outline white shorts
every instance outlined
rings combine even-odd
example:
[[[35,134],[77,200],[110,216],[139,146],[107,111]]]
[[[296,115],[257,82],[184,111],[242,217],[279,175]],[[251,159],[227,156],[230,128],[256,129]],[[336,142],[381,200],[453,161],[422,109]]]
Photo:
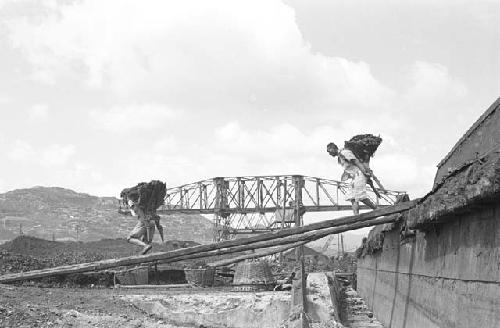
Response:
[[[347,182],[348,186],[346,194],[346,201],[358,201],[363,200],[368,198],[367,191],[367,179],[365,175],[361,171],[357,170],[354,173],[352,178]]]

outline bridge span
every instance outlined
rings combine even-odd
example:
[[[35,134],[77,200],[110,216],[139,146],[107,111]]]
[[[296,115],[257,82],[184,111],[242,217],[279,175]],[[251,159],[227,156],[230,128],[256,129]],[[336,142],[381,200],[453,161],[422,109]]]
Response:
[[[157,212],[165,215],[178,213],[193,214],[212,214],[214,225],[214,242],[235,238],[239,234],[250,234],[273,231],[291,227],[303,225],[303,214],[310,212],[345,211],[351,210],[351,204],[345,200],[347,185],[342,182],[322,178],[298,175],[272,175],[266,176],[218,177],[167,189],[164,205]],[[381,207],[394,204],[398,198],[406,193],[400,191],[386,191],[378,189],[381,196],[379,199],[368,186],[368,193],[373,202]],[[365,205],[360,209],[366,209]]]

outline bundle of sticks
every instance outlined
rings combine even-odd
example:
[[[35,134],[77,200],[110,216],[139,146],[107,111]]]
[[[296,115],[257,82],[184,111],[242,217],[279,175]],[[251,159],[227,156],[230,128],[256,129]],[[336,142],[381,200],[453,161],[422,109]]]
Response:
[[[352,151],[357,158],[369,168],[368,163],[369,165],[370,158],[374,156],[374,154],[380,145],[383,139],[378,136],[375,136],[371,134],[362,134],[352,137],[349,141],[345,141],[344,147]],[[381,196],[378,190],[374,187],[373,181],[375,181],[381,190],[385,191],[385,189],[380,182],[376,176],[375,176],[372,171],[372,175],[366,180],[378,198],[382,197]]]
[[[124,204],[127,205],[129,199],[135,203],[146,213],[155,213],[160,206],[164,204],[164,200],[166,193],[166,184],[158,180],[153,180],[148,183],[142,182],[133,187],[123,189],[120,195]]]
[[[374,156],[374,154],[378,148],[382,141],[382,138],[375,136],[371,134],[363,134],[352,137],[349,141],[345,141],[344,147],[350,150],[355,154],[357,158],[363,162],[369,162],[370,158]]]

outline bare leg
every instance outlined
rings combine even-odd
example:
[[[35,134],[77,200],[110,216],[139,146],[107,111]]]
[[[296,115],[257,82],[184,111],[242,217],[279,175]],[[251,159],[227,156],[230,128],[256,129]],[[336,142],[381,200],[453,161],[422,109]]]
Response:
[[[377,205],[372,202],[369,198],[368,198],[361,200],[363,203],[372,209],[377,209]]]
[[[359,202],[356,200],[351,200],[352,204],[352,208],[354,215],[358,215],[359,213]]]
[[[139,239],[138,238],[128,237],[127,240],[129,243],[139,246],[143,247],[147,245],[146,243]]]
[[[141,254],[146,254],[150,249],[151,251],[152,246],[147,244],[138,238],[128,237],[127,240],[128,242],[133,244],[139,246],[143,247]]]

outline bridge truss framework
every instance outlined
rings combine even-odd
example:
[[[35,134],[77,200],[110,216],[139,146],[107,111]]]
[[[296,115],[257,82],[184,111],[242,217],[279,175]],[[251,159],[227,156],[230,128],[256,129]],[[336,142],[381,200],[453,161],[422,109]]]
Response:
[[[195,214],[213,214],[214,230],[213,238],[215,242],[234,238],[240,234],[252,234],[277,230],[303,225],[303,214],[307,212],[343,211],[351,210],[351,204],[345,200],[347,185],[339,181],[299,175],[274,175],[270,176],[218,177],[167,189],[164,205],[158,210],[159,214],[172,214],[176,213]],[[377,198],[372,190],[368,190],[369,197],[380,206],[393,205],[405,192],[378,190],[382,198]]]

